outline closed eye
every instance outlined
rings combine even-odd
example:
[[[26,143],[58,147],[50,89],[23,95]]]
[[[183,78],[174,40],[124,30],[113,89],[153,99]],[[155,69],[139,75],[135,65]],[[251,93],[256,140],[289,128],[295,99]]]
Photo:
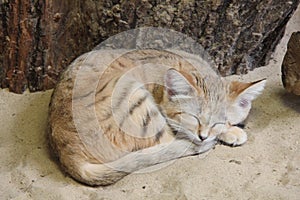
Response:
[[[193,117],[197,120],[199,126],[200,125],[201,125],[200,119],[194,114],[187,112],[178,112],[175,114],[185,114],[189,115]]]
[[[191,113],[185,113],[190,115],[193,116],[197,121],[199,126],[200,124],[201,126],[201,123],[198,117],[195,115]]]
[[[201,125],[199,118],[195,115],[191,113],[187,112],[177,112],[173,114],[174,116],[178,115],[185,114],[189,115],[193,117],[197,120],[199,126],[200,125]]]
[[[227,123],[223,122],[217,122],[219,123],[215,123],[212,127],[213,128],[218,125],[225,125]]]

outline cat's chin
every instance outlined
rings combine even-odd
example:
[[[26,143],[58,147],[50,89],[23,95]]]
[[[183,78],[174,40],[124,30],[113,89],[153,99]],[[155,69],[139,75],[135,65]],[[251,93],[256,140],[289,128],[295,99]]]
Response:
[[[216,141],[217,136],[216,138],[216,136],[211,136],[209,137],[202,141],[208,142],[215,141]]]

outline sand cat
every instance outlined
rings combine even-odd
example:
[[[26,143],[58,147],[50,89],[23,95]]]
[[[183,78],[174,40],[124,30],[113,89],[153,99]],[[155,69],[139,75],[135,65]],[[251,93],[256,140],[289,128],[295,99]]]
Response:
[[[236,125],[244,121],[248,114],[251,107],[251,102],[263,91],[266,81],[262,80],[250,83],[232,82],[227,82],[211,72],[213,66],[198,56],[183,52],[162,51],[149,49],[129,51],[121,50],[96,50],[83,55],[75,60],[62,75],[52,97],[49,110],[49,136],[52,149],[57,156],[64,170],[79,182],[94,186],[100,185],[102,186],[114,183],[128,174],[144,168],[186,156],[199,154],[209,150],[219,141],[234,146],[244,144],[247,139],[246,133]]]

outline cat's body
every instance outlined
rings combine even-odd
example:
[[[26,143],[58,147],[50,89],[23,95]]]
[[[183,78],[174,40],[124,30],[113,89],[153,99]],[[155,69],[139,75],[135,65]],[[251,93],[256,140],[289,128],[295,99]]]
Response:
[[[218,139],[233,145],[243,144],[247,139],[246,133],[241,129],[233,125],[240,123],[246,118],[251,107],[251,102],[264,89],[265,80],[253,83],[226,82],[221,80],[214,72],[206,61],[196,56],[182,52],[174,52],[151,50],[143,50],[130,52],[119,50],[101,50],[88,53],[76,59],[64,73],[54,92],[51,102],[49,116],[49,136],[52,148],[58,157],[63,167],[72,177],[81,182],[91,185],[107,185],[115,182],[128,174],[140,169],[185,156],[202,153],[212,148]]]

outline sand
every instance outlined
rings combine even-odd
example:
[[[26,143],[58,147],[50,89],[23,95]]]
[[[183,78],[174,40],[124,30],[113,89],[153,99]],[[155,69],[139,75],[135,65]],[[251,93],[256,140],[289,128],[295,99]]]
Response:
[[[220,145],[206,154],[180,159],[161,169],[148,173],[131,174],[112,186],[92,188],[78,183],[62,173],[57,164],[50,158],[45,133],[48,106],[52,90],[31,94],[27,92],[22,95],[11,94],[6,90],[0,90],[0,199],[64,199],[68,200],[77,199],[183,199],[195,200],[202,199],[287,199],[292,200],[300,199],[300,98],[286,93],[282,86],[280,69],[282,60],[286,50],[286,45],[292,31],[300,30],[300,10],[299,7],[288,25],[284,37],[278,46],[269,65],[255,70],[246,75],[228,77],[235,80],[251,81],[267,77],[268,81],[265,92],[255,101],[245,129],[249,135],[249,140],[244,146],[234,148]]]

